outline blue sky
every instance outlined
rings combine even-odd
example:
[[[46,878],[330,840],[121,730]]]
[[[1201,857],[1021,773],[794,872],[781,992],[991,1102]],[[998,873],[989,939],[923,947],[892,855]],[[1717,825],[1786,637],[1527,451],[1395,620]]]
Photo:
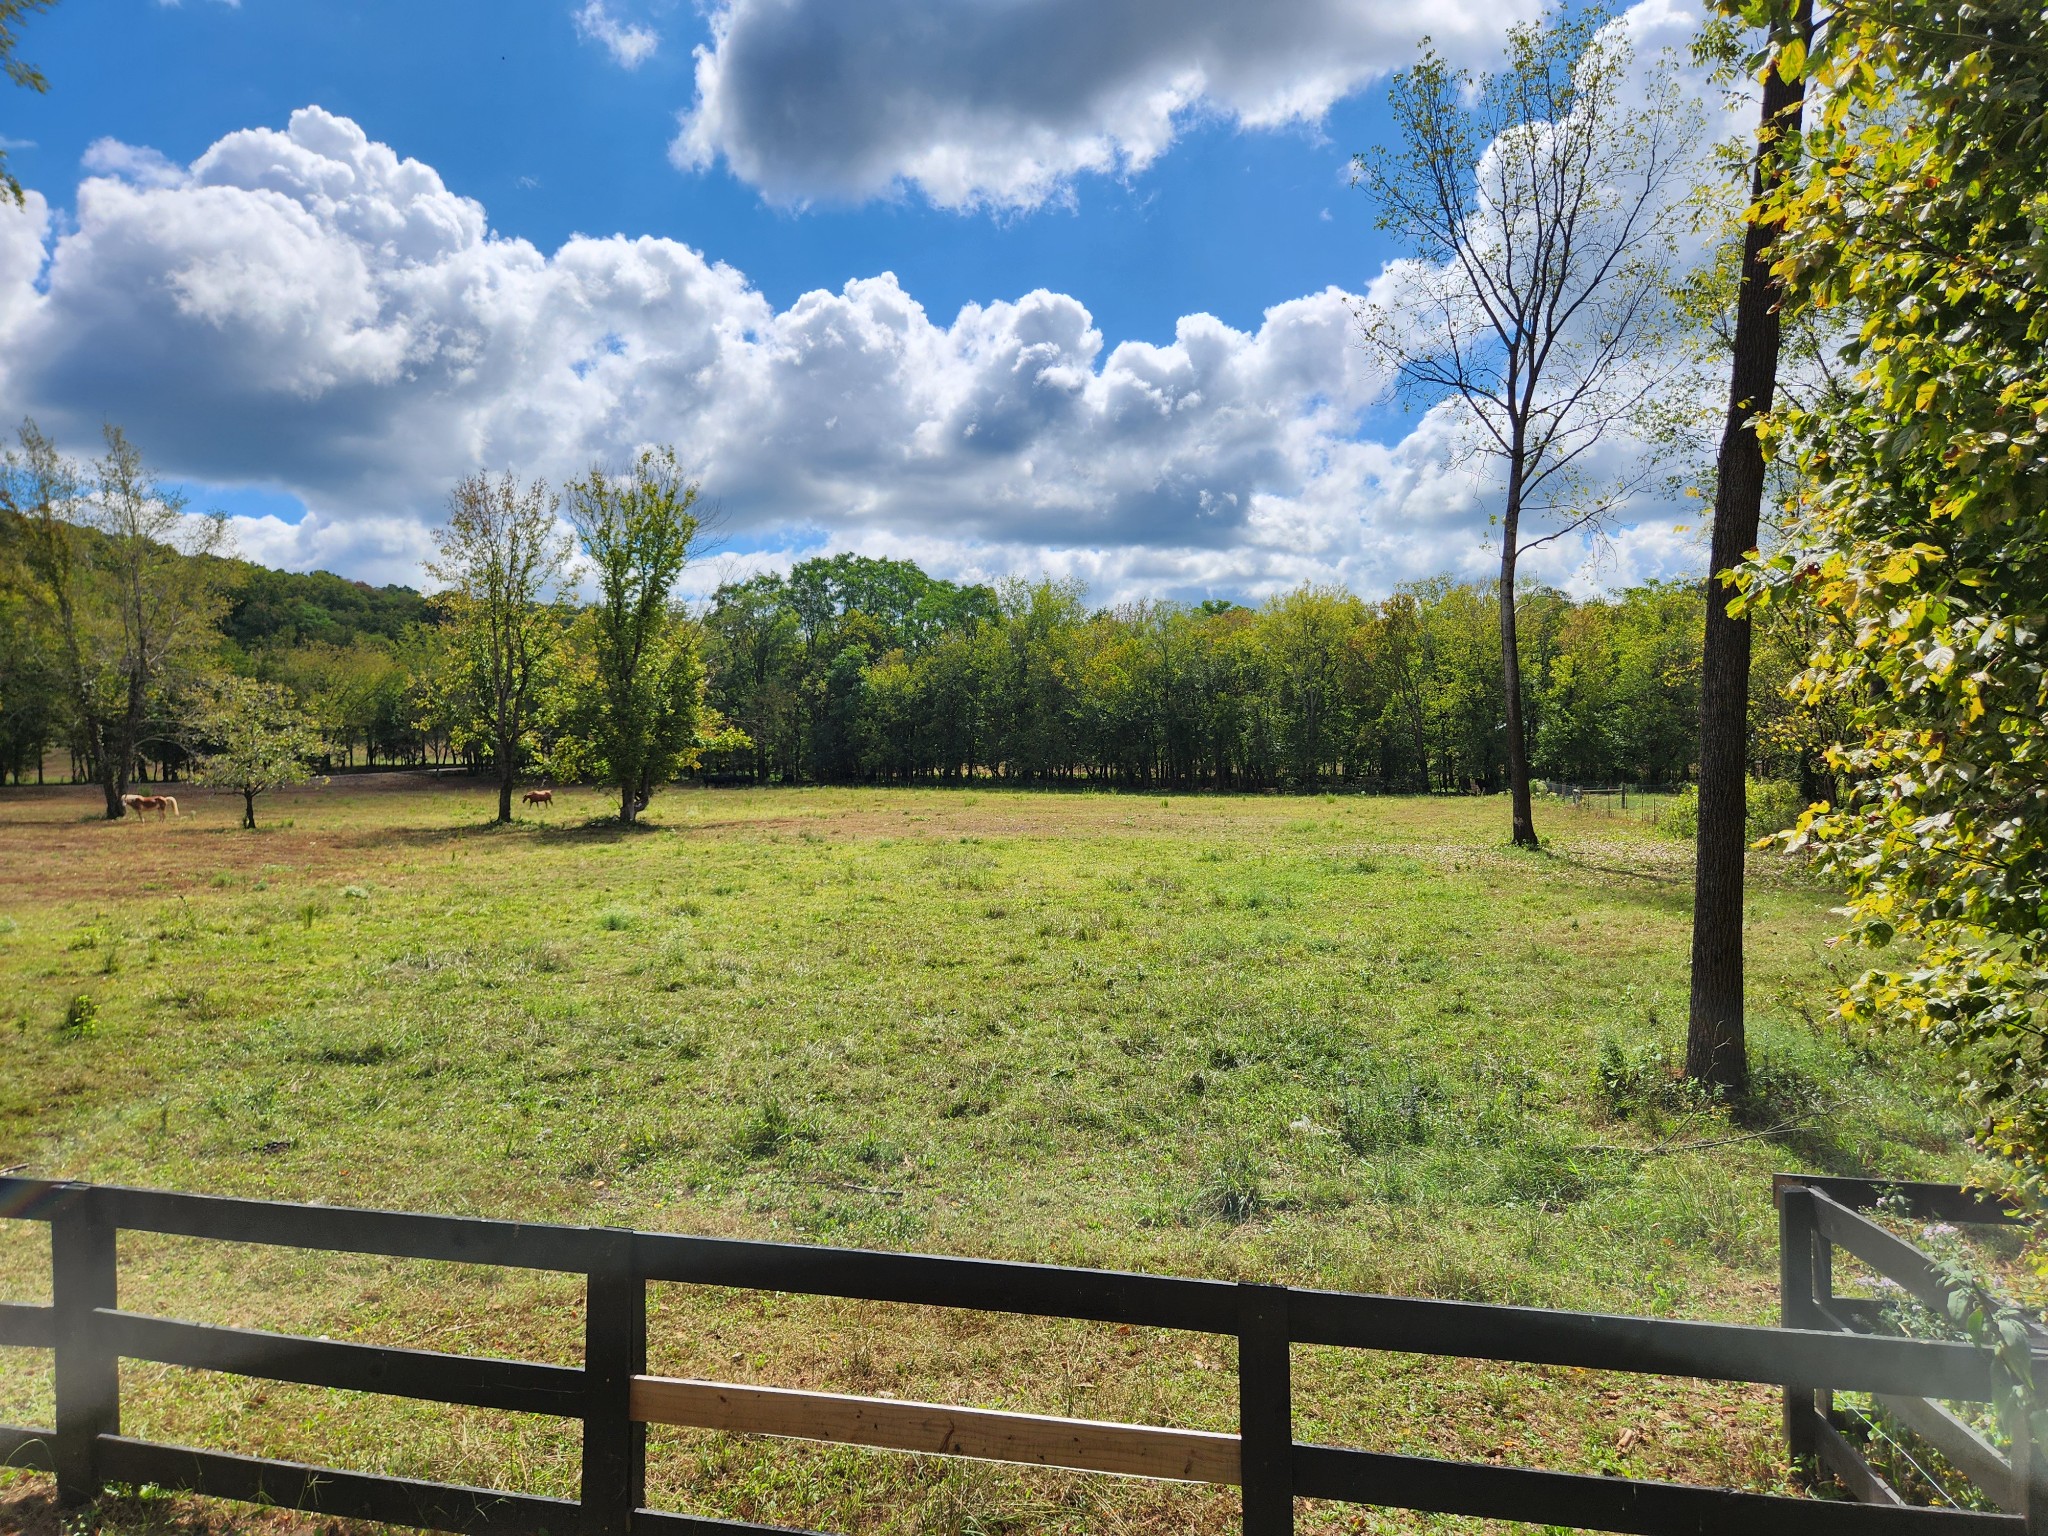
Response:
[[[377,139],[436,168],[455,190],[485,202],[493,227],[551,250],[573,233],[670,235],[740,269],[780,308],[808,290],[889,269],[936,315],[1045,287],[1084,298],[1108,340],[1169,340],[1177,317],[1204,310],[1238,327],[1255,327],[1264,308],[1328,285],[1358,286],[1390,252],[1363,195],[1348,186],[1349,153],[1378,143],[1384,134],[1384,91],[1373,87],[1341,102],[1322,123],[1246,134],[1220,122],[1194,126],[1156,166],[1136,178],[1086,177],[1066,203],[994,217],[941,210],[914,196],[782,210],[723,168],[680,173],[666,155],[678,113],[692,98],[692,49],[709,38],[704,17],[686,5],[642,10],[661,42],[638,68],[619,69],[603,46],[579,36],[572,6],[555,0],[362,0],[344,7],[286,1],[68,0],[32,23],[22,51],[51,77],[51,94],[0,99],[5,134],[34,144],[9,156],[23,180],[61,198],[90,143],[109,136],[187,162],[233,129],[284,123],[293,109],[313,103],[359,122]]]
[[[1438,570],[1484,569],[1484,487],[1456,469],[1432,426],[1391,410],[1358,349],[1346,306],[1395,254],[1347,177],[1348,156],[1385,140],[1384,70],[1414,56],[1413,26],[1346,0],[1004,0],[539,0],[311,5],[292,0],[68,0],[26,25],[20,51],[50,77],[49,96],[0,96],[11,167],[43,204],[13,230],[17,364],[0,366],[0,404],[53,424],[81,450],[97,420],[122,420],[166,474],[237,517],[252,556],[385,579],[412,576],[448,482],[471,467],[561,476],[649,441],[676,441],[732,515],[731,551],[757,561],[828,546],[912,555],[953,574],[1077,574],[1100,595],[1250,595],[1313,578],[1373,589]],[[1450,51],[1483,61],[1520,0],[1451,0],[1430,15]],[[1629,574],[1659,574],[1687,553],[1659,535],[1630,556]],[[1683,12],[1656,0],[1645,31],[1675,37]]]

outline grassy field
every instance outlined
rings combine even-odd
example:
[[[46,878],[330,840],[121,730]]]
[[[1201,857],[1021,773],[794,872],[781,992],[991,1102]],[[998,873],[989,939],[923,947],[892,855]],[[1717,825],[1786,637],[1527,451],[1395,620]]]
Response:
[[[1511,851],[1500,801],[819,790],[667,792],[637,833],[594,824],[601,797],[575,792],[508,829],[490,825],[490,792],[392,777],[272,799],[246,834],[228,800],[192,798],[176,823],[95,822],[89,790],[0,794],[0,1161],[37,1173],[227,1193],[1031,1259],[1435,1296],[1771,1322],[1776,1250],[1767,1175],[1791,1167],[1946,1178],[1967,1168],[1948,1096],[1907,1047],[1845,1039],[1826,1002],[1852,960],[1827,948],[1829,894],[1768,859],[1753,868],[1751,988],[1759,1100],[1745,1124],[1687,1098],[1669,1076],[1684,1024],[1690,850],[1632,819],[1549,810],[1544,853]],[[1218,1429],[1235,1428],[1229,1340],[662,1286],[650,1324],[654,1370]],[[1298,1363],[1297,1424],[1313,1439],[1585,1470],[1784,1487],[1774,1397],[1767,1390],[1307,1349]],[[1224,1531],[1235,1521],[1225,1492],[657,1430],[649,1473],[654,1502],[690,1511],[857,1532]],[[579,1287],[544,1276],[124,1238],[123,1306],[214,1321],[574,1363],[580,1351]],[[575,1426],[128,1366],[127,1432],[406,1474],[573,1495]],[[244,1529],[255,1516],[147,1496],[108,1509],[109,1529]],[[0,1375],[0,1421],[49,1422],[47,1357],[14,1353]],[[0,1229],[0,1295],[47,1295],[43,1229]],[[1303,1530],[1476,1529],[1465,1523],[1304,1504]],[[6,1491],[18,1523],[50,1522],[44,1480],[20,1474]]]

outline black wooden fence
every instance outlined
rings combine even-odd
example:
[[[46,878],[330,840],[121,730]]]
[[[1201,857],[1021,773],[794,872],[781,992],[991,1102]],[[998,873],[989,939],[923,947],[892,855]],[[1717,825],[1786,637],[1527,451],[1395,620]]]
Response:
[[[0,1427],[0,1459],[55,1471],[63,1501],[91,1501],[108,1484],[145,1484],[326,1514],[488,1536],[722,1536],[774,1529],[644,1508],[645,1424],[658,1422],[1240,1486],[1246,1536],[1291,1533],[1301,1497],[1655,1536],[1862,1536],[2039,1531],[2048,1501],[2017,1515],[1873,1505],[1463,1462],[1299,1442],[1292,1437],[1290,1346],[1332,1346],[1779,1385],[1798,1395],[1828,1389],[1947,1401],[1989,1401],[1995,1389],[1993,1361],[1968,1344],[1842,1333],[1825,1325],[1771,1328],[1541,1310],[988,1261],[267,1202],[26,1179],[0,1179],[0,1216],[51,1224],[53,1304],[0,1306],[0,1345],[55,1350],[56,1425],[48,1429]],[[1223,1435],[647,1376],[647,1286],[675,1282],[1188,1330],[1237,1339],[1239,1434]],[[121,1231],[583,1274],[588,1282],[582,1368],[350,1344],[150,1317],[119,1309],[116,1237]],[[318,1386],[581,1420],[581,1498],[573,1501],[350,1472],[139,1440],[121,1435],[118,1362],[126,1358]]]
[[[1953,1285],[1923,1253],[1857,1212],[1885,1203],[1903,1217],[1952,1223],[2011,1224],[2014,1219],[1990,1199],[1950,1186],[1781,1174],[1773,1187],[1780,1220],[1781,1316],[1788,1325],[1868,1335],[1884,1325],[1881,1300],[1836,1293],[1835,1255],[1838,1248],[1891,1282],[1939,1318],[1945,1316]],[[1841,1432],[1841,1425],[1856,1419],[1876,1437],[1892,1438],[1885,1425],[1895,1426],[1917,1444],[1938,1451],[1947,1468],[2004,1510],[2033,1518],[2029,1530],[2048,1528],[2048,1460],[2020,1439],[2010,1455],[1999,1450],[1977,1429],[1928,1394],[1875,1393],[1871,1414],[1859,1408],[1838,1408],[1830,1391],[1809,1386],[1786,1388],[1784,1418],[1788,1449],[1825,1467],[1857,1498],[1879,1506],[1901,1506],[1904,1501],[1871,1466],[1865,1454]],[[2048,1335],[2030,1326],[2032,1352],[2048,1344]],[[1946,1496],[1939,1477],[1914,1461],[1928,1481]],[[1910,1460],[1913,1451],[1894,1439],[1899,1453]]]

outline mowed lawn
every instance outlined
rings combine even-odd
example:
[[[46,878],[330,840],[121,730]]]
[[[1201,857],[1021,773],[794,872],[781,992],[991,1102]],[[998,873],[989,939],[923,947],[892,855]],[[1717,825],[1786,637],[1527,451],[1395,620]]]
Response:
[[[603,797],[577,791],[503,829],[481,784],[392,776],[265,800],[250,834],[228,800],[192,795],[176,822],[98,823],[90,791],[0,791],[0,1161],[33,1173],[232,1194],[1096,1265],[1455,1298],[1764,1322],[1776,1318],[1771,1171],[1799,1167],[1945,1178],[1967,1167],[1949,1094],[1907,1044],[1845,1038],[1828,1001],[1857,958],[1829,947],[1831,893],[1762,855],[1752,864],[1750,995],[1763,1101],[1746,1124],[1685,1100],[1657,1053],[1682,1049],[1691,849],[1633,820],[1563,807],[1539,810],[1544,853],[1510,850],[1503,800],[1156,796],[994,790],[671,790],[639,832],[595,824]],[[649,1331],[658,1372],[1234,1430],[1234,1346],[1223,1338],[659,1286]],[[1567,1468],[1785,1487],[1771,1391],[1388,1355],[1298,1350],[1297,1429],[1307,1439]],[[860,1532],[1227,1531],[1237,1511],[1230,1492],[657,1429],[650,1500],[689,1511]],[[405,1345],[577,1362],[581,1285],[557,1277],[124,1237],[122,1305],[137,1310]],[[576,1425],[126,1366],[126,1432],[382,1471],[573,1496]],[[291,1518],[140,1495],[109,1510],[109,1529],[290,1528]],[[47,1355],[0,1355],[0,1421],[49,1422]],[[46,1229],[3,1224],[0,1295],[47,1295]],[[1304,1504],[1303,1530],[1481,1529],[1414,1516]],[[43,1478],[0,1486],[18,1521],[51,1521]]]

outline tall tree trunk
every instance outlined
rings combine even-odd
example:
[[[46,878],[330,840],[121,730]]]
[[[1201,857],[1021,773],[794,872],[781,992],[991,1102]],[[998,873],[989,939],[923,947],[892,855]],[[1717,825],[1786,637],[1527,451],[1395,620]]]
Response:
[[[1748,688],[1751,651],[1751,622],[1729,614],[1721,574],[1738,566],[1757,543],[1766,469],[1754,421],[1772,407],[1781,342],[1780,293],[1769,267],[1776,226],[1751,218],[1746,229],[1734,335],[1728,408],[1718,458],[1703,657],[1695,893],[1686,1075],[1738,1096],[1747,1090],[1743,938]],[[1751,194],[1758,201],[1779,184],[1785,172],[1772,135],[1797,134],[1803,102],[1803,80],[1784,81],[1773,68],[1763,83],[1760,138]],[[1802,42],[1811,42],[1812,0],[1798,0],[1793,25]]]
[[[1513,841],[1516,846],[1534,848],[1540,846],[1533,824],[1533,812],[1523,720],[1523,700],[1518,645],[1515,588],[1521,494],[1521,465],[1511,460],[1503,534],[1499,589],[1499,603],[1507,757],[1512,805]]]
[[[256,826],[254,807],[255,793],[244,790],[245,806],[244,817],[242,823],[244,829],[254,830]]]
[[[497,820],[501,823],[510,823],[513,819],[513,802],[514,774],[509,755],[501,750],[500,757],[498,808]]]

